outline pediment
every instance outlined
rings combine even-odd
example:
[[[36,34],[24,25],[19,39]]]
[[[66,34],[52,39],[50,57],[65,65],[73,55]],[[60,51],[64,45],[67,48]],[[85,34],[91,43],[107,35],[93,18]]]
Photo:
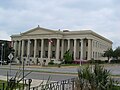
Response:
[[[21,34],[26,35],[32,35],[45,34],[55,34],[57,32],[55,31],[43,28],[38,27],[33,29],[32,29],[24,33]]]

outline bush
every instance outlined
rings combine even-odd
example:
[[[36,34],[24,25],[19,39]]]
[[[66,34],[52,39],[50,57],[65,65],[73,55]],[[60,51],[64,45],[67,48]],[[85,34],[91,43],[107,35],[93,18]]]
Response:
[[[65,52],[63,57],[64,59],[65,64],[69,64],[73,63],[72,54],[71,56],[70,50],[69,50]]]
[[[103,61],[101,60],[89,60],[88,63],[93,64],[101,64],[108,63],[108,60]]]
[[[113,89],[117,86],[114,86],[118,84],[114,81],[112,79],[110,76],[110,71],[108,71],[101,66],[97,64],[93,67],[90,67],[90,66],[83,68],[84,69],[79,68],[78,73],[78,80],[76,81],[77,89],[75,90],[115,90],[117,89]]]
[[[120,63],[120,60],[111,60],[110,63]]]
[[[54,65],[54,61],[52,60],[47,64],[50,65]]]
[[[75,60],[74,59],[73,64],[80,64],[80,60]],[[81,64],[85,64],[89,62],[86,60],[81,60]]]

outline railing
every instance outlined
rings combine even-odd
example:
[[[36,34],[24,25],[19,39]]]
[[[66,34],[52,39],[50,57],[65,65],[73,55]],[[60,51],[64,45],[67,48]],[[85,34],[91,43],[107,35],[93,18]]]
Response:
[[[31,87],[30,90],[75,90],[75,82],[77,78],[73,78],[69,79],[56,82],[46,83],[48,84],[40,85],[35,87]]]
[[[39,86],[31,87],[31,81],[32,83],[31,79],[25,80],[25,86],[24,90],[75,90],[75,86],[76,84],[75,83],[77,79],[78,78],[73,78],[69,79],[60,81],[47,83],[45,84],[41,83]],[[6,90],[5,87],[6,87],[5,84],[6,83],[0,83],[0,90]],[[19,88],[15,88],[14,90],[22,90],[21,87],[17,87]],[[11,89],[10,89],[8,90],[13,90]]]

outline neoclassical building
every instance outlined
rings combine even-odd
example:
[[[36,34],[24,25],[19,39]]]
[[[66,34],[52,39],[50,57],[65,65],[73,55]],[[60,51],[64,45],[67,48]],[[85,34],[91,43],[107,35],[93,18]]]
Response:
[[[102,60],[104,59],[102,55],[103,55],[104,51],[108,49],[108,48],[112,48],[112,41],[111,41],[100,35],[90,30],[82,30],[76,31],[62,30],[64,31],[58,30],[52,30],[44,28],[42,28],[38,26],[38,27],[32,29],[26,32],[18,34],[19,35],[12,35],[11,38],[13,42],[13,48],[14,46],[15,53],[14,57],[17,58],[19,57],[21,60],[25,59],[26,63],[36,63],[41,62],[39,63],[45,62],[46,64],[51,61],[49,60],[57,61],[62,60],[65,52],[68,50],[70,50],[70,54],[71,53],[74,60],[91,60],[92,58],[95,60]]]

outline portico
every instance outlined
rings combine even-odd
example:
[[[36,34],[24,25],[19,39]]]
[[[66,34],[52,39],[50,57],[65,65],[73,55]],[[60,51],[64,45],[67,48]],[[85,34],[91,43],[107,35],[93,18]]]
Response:
[[[46,62],[46,63],[50,62],[50,60],[58,61],[63,59],[64,53],[68,50],[70,50],[70,54],[71,53],[74,60],[90,60],[93,58],[98,59],[98,58],[102,56],[102,54],[105,49],[105,48],[100,48],[102,49],[101,51],[97,51],[95,45],[93,45],[95,41],[99,41],[99,43],[103,44],[106,46],[106,49],[112,47],[112,42],[109,40],[97,34],[90,30],[82,31],[56,31],[43,28],[39,27],[30,30],[26,32],[19,35],[13,35],[11,36],[13,43],[14,41],[15,57],[21,57],[22,59],[24,58],[26,59],[26,63],[36,63],[37,58],[42,64],[42,62]],[[96,57],[96,51],[98,55],[98,53],[102,53],[101,54],[101,56],[99,55],[99,57]]]

